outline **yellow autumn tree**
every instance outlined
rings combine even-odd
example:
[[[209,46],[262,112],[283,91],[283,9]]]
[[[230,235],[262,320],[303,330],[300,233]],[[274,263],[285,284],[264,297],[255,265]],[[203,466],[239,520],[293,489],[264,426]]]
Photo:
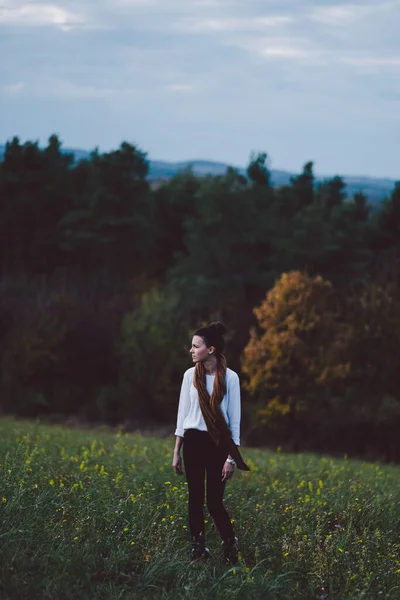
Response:
[[[250,340],[242,355],[242,369],[247,378],[246,386],[249,393],[258,403],[256,414],[257,425],[273,430],[285,430],[287,434],[300,435],[308,430],[307,424],[319,422],[328,416],[330,403],[335,396],[341,393],[350,369],[350,364],[346,356],[350,330],[340,315],[336,293],[331,283],[319,276],[312,278],[303,272],[295,271],[283,274],[274,287],[267,294],[260,306],[254,309],[258,325],[250,332]]]

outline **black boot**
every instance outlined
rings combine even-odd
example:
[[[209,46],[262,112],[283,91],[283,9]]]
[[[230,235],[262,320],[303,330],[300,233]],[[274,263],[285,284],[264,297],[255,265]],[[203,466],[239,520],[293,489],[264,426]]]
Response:
[[[201,560],[205,560],[209,558],[209,549],[205,545],[205,537],[203,531],[197,536],[192,536],[192,541],[191,560],[194,561]]]
[[[223,553],[225,561],[227,565],[236,565],[238,562],[238,537],[233,537],[222,541]]]

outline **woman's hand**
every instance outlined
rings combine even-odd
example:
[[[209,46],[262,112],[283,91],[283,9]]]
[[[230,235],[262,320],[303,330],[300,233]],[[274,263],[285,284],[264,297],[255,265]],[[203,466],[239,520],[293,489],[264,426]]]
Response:
[[[172,466],[176,474],[180,475],[183,473],[182,466],[182,462],[180,454],[176,452],[174,452]]]
[[[225,481],[232,478],[234,471],[234,464],[233,466],[230,462],[226,461],[224,464],[222,471],[222,481]]]

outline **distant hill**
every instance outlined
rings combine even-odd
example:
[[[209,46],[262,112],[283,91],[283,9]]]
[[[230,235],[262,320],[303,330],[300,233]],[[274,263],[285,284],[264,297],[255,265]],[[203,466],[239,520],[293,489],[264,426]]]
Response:
[[[154,160],[150,162],[148,179],[153,182],[158,181],[167,180],[171,178],[181,171],[191,166],[194,173],[199,176],[206,176],[221,175],[225,173],[229,165],[227,163],[202,160],[195,160],[179,162],[171,162]],[[375,204],[390,196],[395,185],[395,179],[356,176],[347,176],[343,178],[346,184],[347,197],[351,197],[358,192],[363,192],[368,198],[371,203]],[[273,185],[278,186],[286,185],[290,183],[290,178],[296,175],[296,173],[273,169],[271,172],[271,178]],[[65,152],[74,154],[76,161],[90,157],[90,152],[78,149],[65,149]],[[332,176],[316,176],[317,183],[321,182]],[[5,147],[0,145],[0,161],[2,158]],[[243,168],[236,169],[245,176],[246,170]]]
[[[179,162],[154,161],[150,161],[149,179],[153,180],[170,178],[180,171],[190,166],[192,167],[194,173],[200,176],[215,175],[221,175],[225,173],[229,165],[227,163],[199,160]],[[395,180],[386,178],[377,178],[358,176],[347,176],[343,178],[346,184],[346,190],[348,197],[352,197],[356,192],[363,192],[368,198],[371,203],[376,203],[391,195],[395,184]],[[271,169],[271,178],[273,185],[278,186],[286,185],[290,184],[290,179],[298,173]],[[332,176],[317,176],[316,180],[318,184]],[[239,172],[245,175],[247,171],[243,168],[238,168]]]

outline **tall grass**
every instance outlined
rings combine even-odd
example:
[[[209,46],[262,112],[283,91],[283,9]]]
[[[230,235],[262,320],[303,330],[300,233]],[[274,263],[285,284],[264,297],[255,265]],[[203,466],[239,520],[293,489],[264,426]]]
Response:
[[[289,455],[258,450],[243,450],[252,469],[250,473],[237,472],[227,486],[225,499],[240,541],[240,562],[236,568],[226,568],[221,559],[219,538],[209,517],[207,524],[207,541],[212,556],[206,565],[190,566],[186,507],[187,491],[185,479],[174,475],[171,468],[173,438],[161,439],[134,434],[85,431],[5,419],[0,422],[0,595],[1,600],[115,599],[130,598],[184,599],[211,598],[231,600],[238,599],[327,600],[400,599],[400,468],[303,454]]]

